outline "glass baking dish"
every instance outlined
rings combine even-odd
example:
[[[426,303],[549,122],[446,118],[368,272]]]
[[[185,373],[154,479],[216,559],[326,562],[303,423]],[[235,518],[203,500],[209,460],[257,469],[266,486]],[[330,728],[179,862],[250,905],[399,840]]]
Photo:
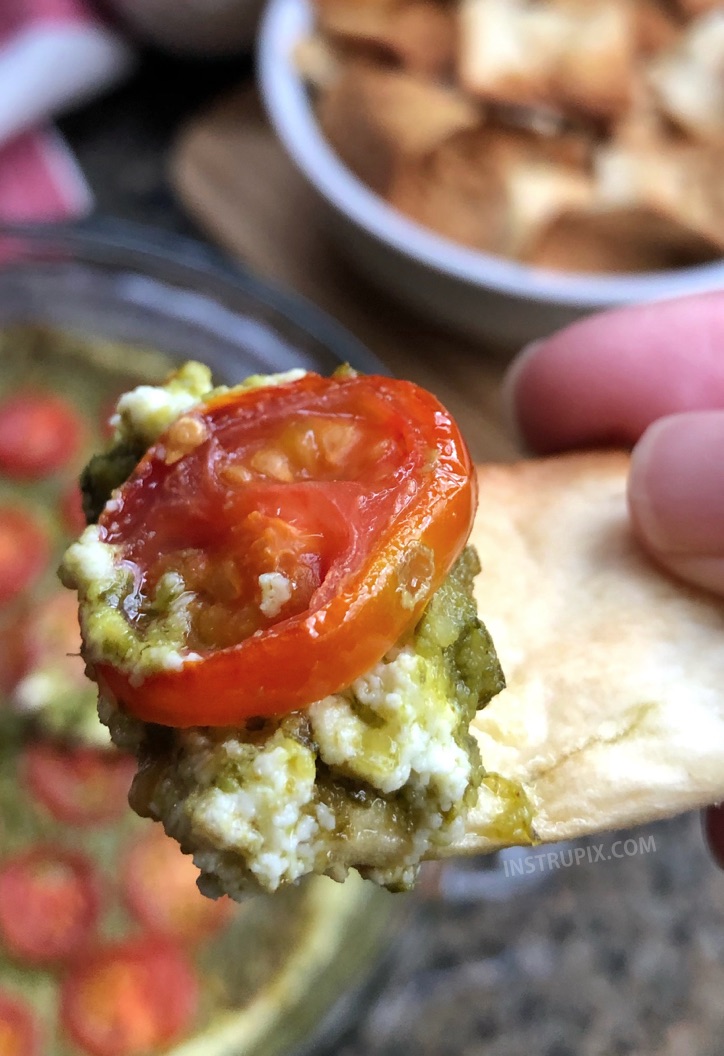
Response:
[[[74,228],[15,228],[0,234],[0,392],[37,385],[70,400],[86,420],[88,438],[101,439],[100,413],[111,404],[112,389],[128,377],[150,380],[176,362],[195,357],[209,364],[219,382],[233,383],[250,374],[301,367],[327,373],[343,362],[371,373],[385,368],[350,335],[309,304],[264,284],[198,243],[125,224],[93,222]],[[357,879],[340,886],[322,877],[276,896],[256,898],[242,905],[222,930],[192,952],[201,988],[201,1010],[189,1035],[163,1051],[178,1056],[275,1056],[314,1048],[347,1021],[359,1002],[360,990],[401,918],[404,903]],[[33,735],[22,734],[16,748],[0,752],[0,810],[10,821],[0,818],[0,863],[42,842],[87,853],[103,875],[111,908],[100,922],[101,941],[138,934],[139,924],[125,910],[115,886],[117,872],[123,874],[126,849],[149,826],[126,811],[121,819],[81,828],[51,813],[28,792],[28,757]],[[61,1008],[66,967],[30,967],[0,945],[0,994],[21,1000],[36,1015],[43,1056],[79,1056],[86,1051],[68,1030]],[[41,519],[52,520],[64,482],[49,480],[37,486],[0,481],[0,507],[32,505]],[[5,619],[16,624],[57,589],[51,560],[30,596],[20,598]],[[108,378],[108,392],[88,388],[89,377]],[[64,542],[56,536],[55,558]]]

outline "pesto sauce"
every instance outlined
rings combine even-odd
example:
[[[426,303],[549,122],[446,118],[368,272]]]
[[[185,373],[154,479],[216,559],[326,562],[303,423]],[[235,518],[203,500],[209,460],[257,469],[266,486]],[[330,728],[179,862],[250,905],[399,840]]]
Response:
[[[164,739],[147,727],[141,755],[147,762],[134,787],[134,805],[140,812],[163,820],[182,845],[194,850],[204,871],[204,889],[217,893],[226,890],[235,895],[257,884],[270,890],[313,868],[341,879],[349,867],[393,890],[406,890],[413,885],[420,858],[447,846],[465,810],[476,802],[479,786],[488,779],[469,725],[474,715],[505,683],[490,639],[477,616],[472,584],[479,564],[474,551],[466,549],[407,640],[347,690],[280,719],[259,720],[245,727],[167,731]],[[281,810],[287,818],[294,798],[294,819],[282,851],[273,837]],[[266,779],[268,752],[275,752],[277,789]],[[332,817],[329,826],[318,825],[320,807]],[[259,833],[270,833],[269,842],[258,848]],[[276,863],[274,876],[266,868],[272,854]],[[302,765],[305,775],[298,788],[295,776]],[[287,783],[294,782],[295,796],[288,799]],[[399,775],[402,765],[421,767]],[[433,738],[432,754],[428,754],[425,738]],[[253,821],[241,820],[253,805]],[[119,711],[110,721],[112,726],[123,718]]]

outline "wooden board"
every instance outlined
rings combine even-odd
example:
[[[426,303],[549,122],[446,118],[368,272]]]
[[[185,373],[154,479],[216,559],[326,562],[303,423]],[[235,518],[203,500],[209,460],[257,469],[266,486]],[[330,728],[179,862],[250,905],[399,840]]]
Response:
[[[397,305],[355,273],[326,237],[314,194],[283,151],[263,114],[254,90],[246,87],[217,103],[212,109],[196,117],[181,133],[171,160],[171,174],[174,187],[186,209],[209,236],[259,274],[293,288],[333,315],[388,364],[395,374],[418,382],[436,393],[460,422],[475,459],[505,460],[515,456],[515,446],[504,424],[499,389],[507,357],[438,328]]]

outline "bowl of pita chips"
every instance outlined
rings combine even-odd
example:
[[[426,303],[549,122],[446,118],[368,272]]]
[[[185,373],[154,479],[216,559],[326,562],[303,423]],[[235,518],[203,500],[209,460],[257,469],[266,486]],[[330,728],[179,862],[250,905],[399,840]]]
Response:
[[[268,113],[285,148],[319,195],[344,251],[379,285],[439,321],[472,334],[512,346],[545,334],[589,311],[608,306],[711,290],[724,286],[724,79],[724,8],[716,0],[270,0],[260,37],[260,79]]]

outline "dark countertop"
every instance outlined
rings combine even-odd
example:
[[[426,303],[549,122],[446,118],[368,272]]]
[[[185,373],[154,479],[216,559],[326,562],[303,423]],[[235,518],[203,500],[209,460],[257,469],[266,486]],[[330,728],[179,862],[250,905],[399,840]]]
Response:
[[[192,224],[177,206],[167,180],[166,169],[167,153],[181,122],[224,90],[251,76],[251,60],[244,57],[220,61],[181,61],[149,51],[142,55],[138,71],[130,81],[104,97],[64,117],[59,125],[80,162],[94,192],[98,213],[147,224],[184,234],[197,234]]]
[[[359,1016],[334,1051],[338,1056],[623,1056],[721,1056],[724,1046],[724,880],[704,851],[697,816],[688,816],[631,833],[580,842],[579,864],[567,849],[541,870],[533,863],[537,885],[521,888],[515,877],[499,872],[483,893],[491,862],[448,868],[441,881],[448,898],[416,896],[416,923],[398,948],[381,994]],[[153,224],[171,231],[194,235],[194,227],[175,204],[165,176],[166,150],[181,119],[249,71],[249,62],[180,63],[148,54],[132,83],[62,121],[63,129],[87,173],[102,213]],[[623,859],[615,857],[615,838],[634,840]],[[474,898],[460,902],[466,890]]]

